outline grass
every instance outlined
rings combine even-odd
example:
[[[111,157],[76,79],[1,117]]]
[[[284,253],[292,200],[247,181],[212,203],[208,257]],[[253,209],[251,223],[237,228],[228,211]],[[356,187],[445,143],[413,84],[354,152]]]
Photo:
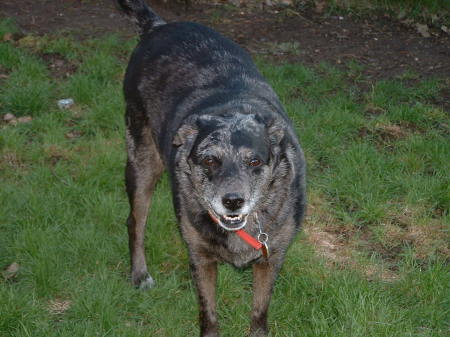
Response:
[[[134,41],[123,41],[115,36],[81,43],[67,37],[28,37],[26,41],[0,43],[0,116],[10,112],[18,116],[33,116],[30,123],[0,124],[0,205],[0,304],[0,336],[194,336],[198,334],[196,296],[189,276],[187,255],[175,221],[167,176],[158,184],[147,233],[147,257],[158,286],[147,292],[136,291],[128,282],[129,263],[125,222],[128,207],[123,184],[125,155],[121,79]],[[259,59],[260,68],[279,94],[296,127],[308,159],[310,208],[305,230],[293,244],[275,289],[270,318],[272,336],[377,336],[445,336],[448,332],[449,299],[448,242],[450,193],[448,182],[448,115],[432,103],[448,83],[442,80],[430,79],[411,84],[407,76],[374,83],[368,91],[362,91],[364,79],[354,63],[348,74],[324,64],[314,68],[297,65],[274,66]],[[218,292],[219,314],[223,336],[244,336],[247,331],[251,299],[251,273],[222,265],[220,269]],[[317,231],[335,235],[337,247],[344,247],[350,254],[343,257],[337,248],[327,257],[310,237]],[[71,76],[59,76],[52,67],[50,55],[57,56]],[[58,110],[56,100],[73,97],[76,103],[70,110]],[[0,36],[16,29],[8,20],[0,23]],[[20,266],[17,272],[6,271],[14,261]],[[368,265],[376,269],[375,276],[368,276]],[[390,279],[382,277],[384,270],[395,276]]]
[[[375,14],[384,15],[388,15],[394,18],[405,20],[405,19],[428,23],[439,28],[441,24],[448,25],[450,22],[450,2],[441,0],[323,0],[319,1],[303,0],[294,0],[294,5],[301,9],[306,6],[314,8],[322,8],[323,13],[327,15],[334,14],[352,14],[358,16],[370,16]]]

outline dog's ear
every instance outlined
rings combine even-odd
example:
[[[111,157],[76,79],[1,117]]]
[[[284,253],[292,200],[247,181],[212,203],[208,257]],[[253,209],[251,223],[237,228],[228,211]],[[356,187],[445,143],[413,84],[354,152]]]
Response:
[[[279,145],[283,139],[285,135],[286,129],[286,123],[283,119],[279,118],[275,118],[270,116],[265,116],[255,115],[255,119],[256,121],[265,125],[269,139],[271,145],[274,146]]]
[[[283,139],[285,135],[286,130],[286,126],[285,122],[281,119],[272,119],[268,121],[266,121],[268,136],[269,134],[269,139],[272,145],[279,145]]]
[[[279,166],[285,146],[283,141],[285,138],[287,127],[286,123],[283,119],[279,118],[272,118],[265,121],[268,137],[270,144],[271,161],[272,161],[274,165],[273,167],[276,168]]]
[[[198,116],[194,115],[187,118],[183,123],[176,133],[173,140],[173,145],[178,146],[189,144],[192,146],[200,130],[205,129],[210,129],[217,125],[218,121],[216,116],[208,115],[204,115]]]
[[[184,144],[192,144],[196,137],[198,133],[198,129],[196,121],[197,118],[188,118],[178,130],[175,135],[173,141],[173,145],[178,146],[180,146]]]

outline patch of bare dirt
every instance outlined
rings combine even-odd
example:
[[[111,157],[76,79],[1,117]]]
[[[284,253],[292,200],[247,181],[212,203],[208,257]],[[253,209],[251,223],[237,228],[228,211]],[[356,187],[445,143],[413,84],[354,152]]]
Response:
[[[369,137],[373,139],[378,149],[384,151],[392,151],[395,147],[393,142],[407,137],[416,131],[404,125],[390,124],[376,123],[372,128],[366,127],[362,127],[358,130],[360,138],[364,138]]]
[[[363,138],[370,135],[374,136],[378,138],[382,141],[386,141],[397,140],[403,138],[408,135],[408,131],[398,125],[388,125],[379,123],[375,126],[373,130],[364,127],[359,130],[359,135]]]
[[[395,263],[399,258],[400,255],[404,253],[405,247],[410,247],[414,258],[419,261],[426,261],[431,257],[437,255],[450,262],[450,247],[447,239],[446,228],[440,223],[436,221],[430,220],[425,224],[410,220],[404,224],[387,223],[377,226],[376,231],[368,229],[362,232],[360,246],[364,246],[367,251],[375,253],[386,261]]]
[[[54,167],[58,162],[63,161],[68,161],[72,160],[72,156],[71,153],[63,148],[56,145],[48,145],[43,148],[44,156],[45,160],[49,163],[51,167]]]
[[[65,313],[71,306],[72,305],[72,301],[58,298],[56,299],[50,300],[47,305],[47,309],[50,314],[55,315],[61,315]]]
[[[368,226],[358,229],[353,226],[348,226],[334,216],[325,198],[312,193],[309,198],[308,212],[304,228],[307,240],[314,248],[317,255],[323,257],[329,264],[339,268],[348,268],[359,271],[369,279],[377,278],[388,282],[398,280],[398,264],[407,248],[417,262],[426,264],[429,259],[438,256],[446,261],[450,261],[450,246],[447,239],[447,230],[440,220],[430,219],[423,220],[417,215],[423,210],[407,208],[397,210],[388,216],[385,223],[375,226]]]
[[[368,280],[376,279],[380,279],[386,282],[390,282],[398,280],[398,274],[393,270],[380,264],[369,262],[366,260],[358,259],[358,252],[345,240],[341,239],[339,233],[331,232],[324,230],[319,227],[307,226],[305,230],[308,240],[314,247],[316,253],[324,258],[331,264],[346,268],[357,270],[366,276]]]
[[[328,211],[327,203],[324,198],[313,194],[311,195],[308,207],[307,218],[304,229],[308,241],[313,247],[317,255],[322,257],[329,264],[339,268],[348,268],[358,271],[364,275],[370,280],[375,279],[380,279],[386,282],[391,282],[398,279],[398,275],[396,271],[388,265],[372,262],[362,255],[362,249],[358,249],[356,242],[359,242],[359,236],[354,228],[345,226]],[[372,243],[366,242],[367,246]]]
[[[343,67],[350,62],[356,62],[364,66],[364,74],[373,79],[394,77],[408,70],[417,73],[421,77],[435,76],[443,78],[450,78],[450,36],[441,31],[435,31],[425,37],[417,31],[416,27],[403,24],[386,16],[374,16],[363,19],[350,16],[325,16],[311,9],[300,12],[287,9],[277,10],[268,8],[263,9],[252,6],[237,8],[209,3],[199,4],[192,4],[189,8],[163,5],[150,1],[155,10],[168,21],[195,21],[211,26],[244,46],[254,55],[265,55],[279,62],[300,62],[308,64],[317,64],[323,61]],[[78,0],[63,0],[59,1],[47,0],[1,0],[0,17],[12,17],[17,21],[24,33],[42,34],[69,33],[81,38],[87,38],[113,32],[133,37],[132,25],[118,13],[111,0],[82,1]]]
[[[1,167],[5,168],[8,167],[14,170],[23,169],[27,167],[23,160],[19,156],[16,152],[10,151],[5,151],[0,154],[0,172],[2,171]]]
[[[69,61],[62,55],[58,53],[41,53],[40,55],[46,64],[53,78],[61,79],[69,77],[76,72],[78,66],[75,64]]]

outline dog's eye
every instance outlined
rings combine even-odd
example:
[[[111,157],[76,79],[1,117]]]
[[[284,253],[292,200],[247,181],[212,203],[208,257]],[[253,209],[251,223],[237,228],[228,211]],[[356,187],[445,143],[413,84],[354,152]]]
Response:
[[[215,159],[211,157],[207,157],[202,160],[202,164],[207,167],[214,167],[218,166],[218,160]]]
[[[253,167],[257,167],[261,165],[262,164],[261,160],[255,158],[248,161],[248,166]]]

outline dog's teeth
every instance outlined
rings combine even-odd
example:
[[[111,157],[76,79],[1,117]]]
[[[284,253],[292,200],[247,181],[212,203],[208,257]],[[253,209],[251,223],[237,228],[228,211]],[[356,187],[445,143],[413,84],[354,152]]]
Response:
[[[225,220],[233,221],[234,220],[240,220],[242,219],[242,215],[230,216],[228,216],[224,215]]]

